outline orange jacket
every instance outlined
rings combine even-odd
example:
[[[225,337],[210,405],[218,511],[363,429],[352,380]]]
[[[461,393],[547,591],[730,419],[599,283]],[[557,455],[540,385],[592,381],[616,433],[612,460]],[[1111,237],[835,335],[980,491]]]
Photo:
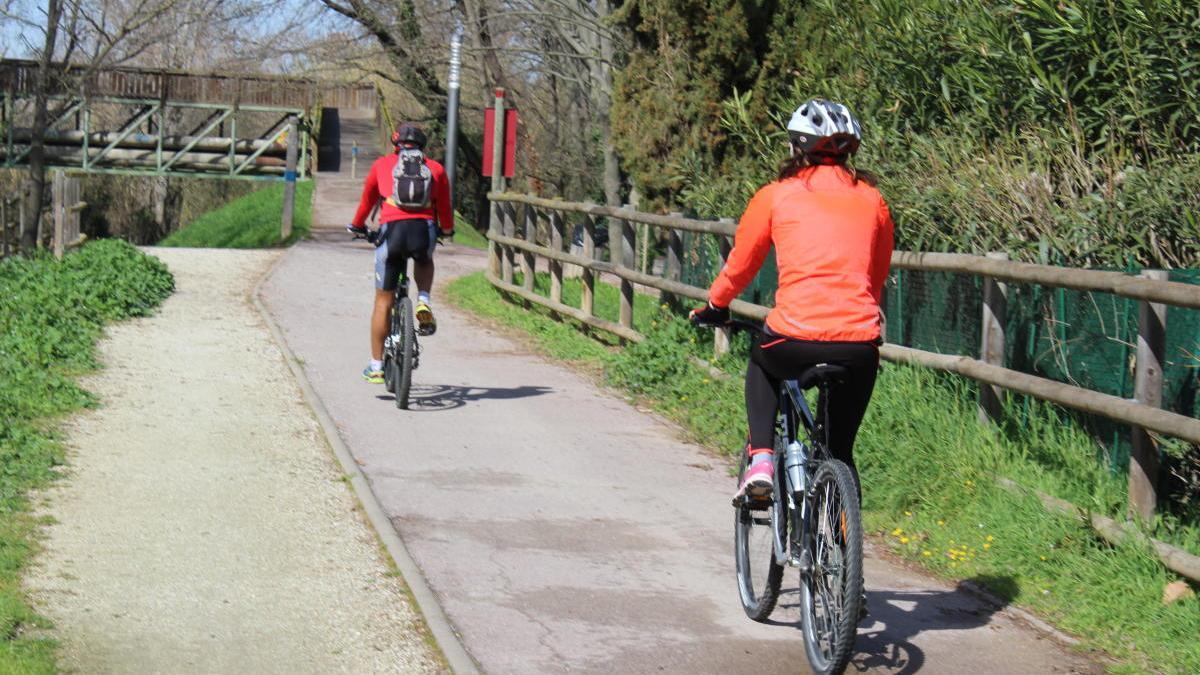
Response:
[[[798,176],[768,184],[755,193],[739,223],[733,249],[708,294],[713,305],[726,308],[753,279],[774,243],[778,270],[775,304],[766,321],[770,329],[781,335],[804,340],[827,341],[871,341],[880,337],[879,306],[894,244],[894,225],[887,206],[879,191],[862,180],[855,183],[845,168],[824,165],[804,170]]]
[[[393,182],[392,173],[398,161],[398,152],[380,157],[374,162],[365,179],[359,206],[352,222],[356,226],[364,225],[370,213],[377,203],[382,202],[378,220],[380,224],[397,220],[416,218],[434,219],[444,232],[449,232],[455,228],[450,201],[448,180],[443,166],[437,161],[427,158],[425,162],[429,169],[432,177],[431,186],[432,194],[430,206],[423,208],[406,208],[392,205],[388,199],[392,191]]]

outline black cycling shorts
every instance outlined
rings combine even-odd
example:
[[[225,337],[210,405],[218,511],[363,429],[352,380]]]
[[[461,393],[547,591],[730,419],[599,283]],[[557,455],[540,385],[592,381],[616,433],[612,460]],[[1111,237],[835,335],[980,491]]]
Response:
[[[375,256],[375,287],[380,290],[391,291],[397,287],[400,274],[406,272],[404,266],[409,258],[419,262],[426,262],[431,260],[436,243],[435,222],[429,219],[419,218],[393,221],[384,224],[380,229]]]

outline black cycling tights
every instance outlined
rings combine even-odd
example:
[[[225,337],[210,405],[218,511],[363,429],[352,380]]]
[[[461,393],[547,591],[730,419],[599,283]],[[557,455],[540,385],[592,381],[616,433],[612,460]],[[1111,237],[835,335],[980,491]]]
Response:
[[[772,448],[780,380],[796,379],[807,367],[821,363],[837,364],[848,368],[850,374],[844,383],[831,387],[827,425],[830,431],[830,449],[833,456],[845,462],[857,476],[852,454],[853,442],[871,397],[876,377],[879,360],[878,348],[874,343],[802,341],[764,334],[752,348],[746,376],[745,393],[751,448]]]

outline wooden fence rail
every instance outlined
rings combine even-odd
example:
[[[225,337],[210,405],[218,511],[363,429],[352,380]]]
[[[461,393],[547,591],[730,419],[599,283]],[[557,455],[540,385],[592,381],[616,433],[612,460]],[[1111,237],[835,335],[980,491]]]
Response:
[[[1118,272],[1076,269],[1009,261],[1002,255],[979,256],[960,254],[895,251],[892,268],[969,274],[982,277],[985,283],[981,359],[930,352],[892,344],[882,345],[881,357],[891,362],[915,364],[967,377],[981,383],[981,418],[996,414],[1003,391],[1010,390],[1131,425],[1135,440],[1129,471],[1130,514],[1148,522],[1155,513],[1158,449],[1148,431],[1200,444],[1200,419],[1161,409],[1163,339],[1165,331],[1165,305],[1200,309],[1200,286],[1167,281],[1162,271],[1145,271],[1139,278]],[[488,196],[491,201],[488,279],[496,286],[516,296],[633,343],[645,339],[633,326],[634,284],[658,290],[667,297],[707,300],[707,289],[680,282],[684,252],[680,231],[714,236],[722,259],[728,255],[737,226],[733,221],[708,221],[638,212],[633,209],[565,201],[504,192],[502,181]],[[1142,302],[1136,379],[1139,384],[1135,399],[1129,400],[1002,367],[1006,281],[1106,293]],[[665,229],[667,243],[662,276],[636,270],[633,222]],[[595,282],[602,273],[619,279],[620,308],[617,322],[594,315]],[[574,308],[562,302],[564,270],[572,266],[581,270],[581,307]],[[549,298],[533,292],[538,257],[547,259],[551,279]],[[595,244],[596,219],[609,218],[608,262],[602,260]],[[732,311],[757,320],[764,320],[770,308],[735,299]],[[567,252],[567,220],[576,215],[582,239],[579,253]],[[1200,569],[1200,559],[1175,549],[1171,555],[1188,557],[1182,568],[1174,557],[1166,563],[1174,569]],[[729,347],[727,332],[714,340],[718,353]],[[538,243],[539,222],[546,222],[546,246]],[[518,266],[523,273],[523,284],[513,283]],[[1161,555],[1164,544],[1153,542]]]
[[[598,260],[594,250],[595,217],[602,216],[618,221],[644,223],[656,227],[715,235],[727,242],[737,228],[734,223],[641,213],[631,209],[547,199],[526,195],[493,192],[488,195],[495,206],[488,236],[500,261],[491,268],[500,270],[499,277],[492,273],[492,282],[528,301],[538,303],[633,342],[644,338],[632,327],[633,283],[674,295],[704,301],[708,290],[679,282],[678,250],[669,246],[665,276],[642,273],[628,265],[623,249],[629,245],[622,226],[609,241],[609,262]],[[1190,442],[1200,444],[1200,420],[1137,402],[1050,380],[967,357],[946,355],[888,344],[880,352],[889,361],[917,364],[967,377]],[[996,279],[1110,293],[1118,296],[1200,309],[1200,288],[1188,284],[1134,277],[1120,273],[1037,265],[959,254],[894,252],[895,268],[960,272]],[[582,307],[572,309],[561,302],[561,289],[555,300],[533,294],[531,273],[526,273],[522,288],[512,283],[517,251],[522,251],[521,266],[532,272],[536,256],[582,268],[584,287]],[[561,232],[552,237],[553,248],[535,243],[537,220],[550,219],[561,224],[564,213],[583,216],[583,256],[562,251],[565,237]],[[609,274],[621,280],[622,311],[618,323],[594,315],[594,283],[596,274]],[[764,319],[769,308],[737,300],[731,306],[732,311],[756,319]],[[553,288],[562,289],[562,264],[550,267]],[[515,234],[518,221],[524,226],[520,238]],[[524,205],[525,213],[518,218],[516,205]],[[557,233],[562,225],[549,228]]]

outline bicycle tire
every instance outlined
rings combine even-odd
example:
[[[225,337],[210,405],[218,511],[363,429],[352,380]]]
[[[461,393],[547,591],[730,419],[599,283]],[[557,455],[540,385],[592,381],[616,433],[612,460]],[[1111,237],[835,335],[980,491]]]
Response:
[[[744,502],[735,509],[735,566],[740,600],[744,611],[749,618],[758,622],[765,622],[776,607],[785,567],[777,558],[775,551],[776,524],[781,522],[786,529],[787,519],[786,497],[780,490],[781,481],[777,480],[770,509],[751,509]],[[739,486],[747,466],[748,457],[744,456],[738,478]],[[755,573],[755,561],[761,569]],[[758,580],[762,582],[761,588],[756,588]]]
[[[385,388],[388,393],[395,394],[397,378],[395,363],[395,336],[399,334],[398,308],[393,308],[389,318],[389,338],[385,344],[383,355],[383,365]]]
[[[400,300],[399,307],[400,331],[400,343],[398,347],[396,360],[398,369],[397,376],[395,398],[397,408],[408,410],[416,337],[412,301],[406,297]]]
[[[817,675],[835,675],[844,672],[853,654],[863,590],[863,552],[861,514],[855,482],[849,467],[838,459],[827,459],[820,463],[814,475],[809,494],[806,499],[810,514],[812,571],[801,571],[801,615],[806,654],[812,669]],[[837,571],[837,578],[830,580],[832,571]],[[840,601],[835,601],[835,595],[840,595]],[[840,542],[836,536],[840,529]]]

